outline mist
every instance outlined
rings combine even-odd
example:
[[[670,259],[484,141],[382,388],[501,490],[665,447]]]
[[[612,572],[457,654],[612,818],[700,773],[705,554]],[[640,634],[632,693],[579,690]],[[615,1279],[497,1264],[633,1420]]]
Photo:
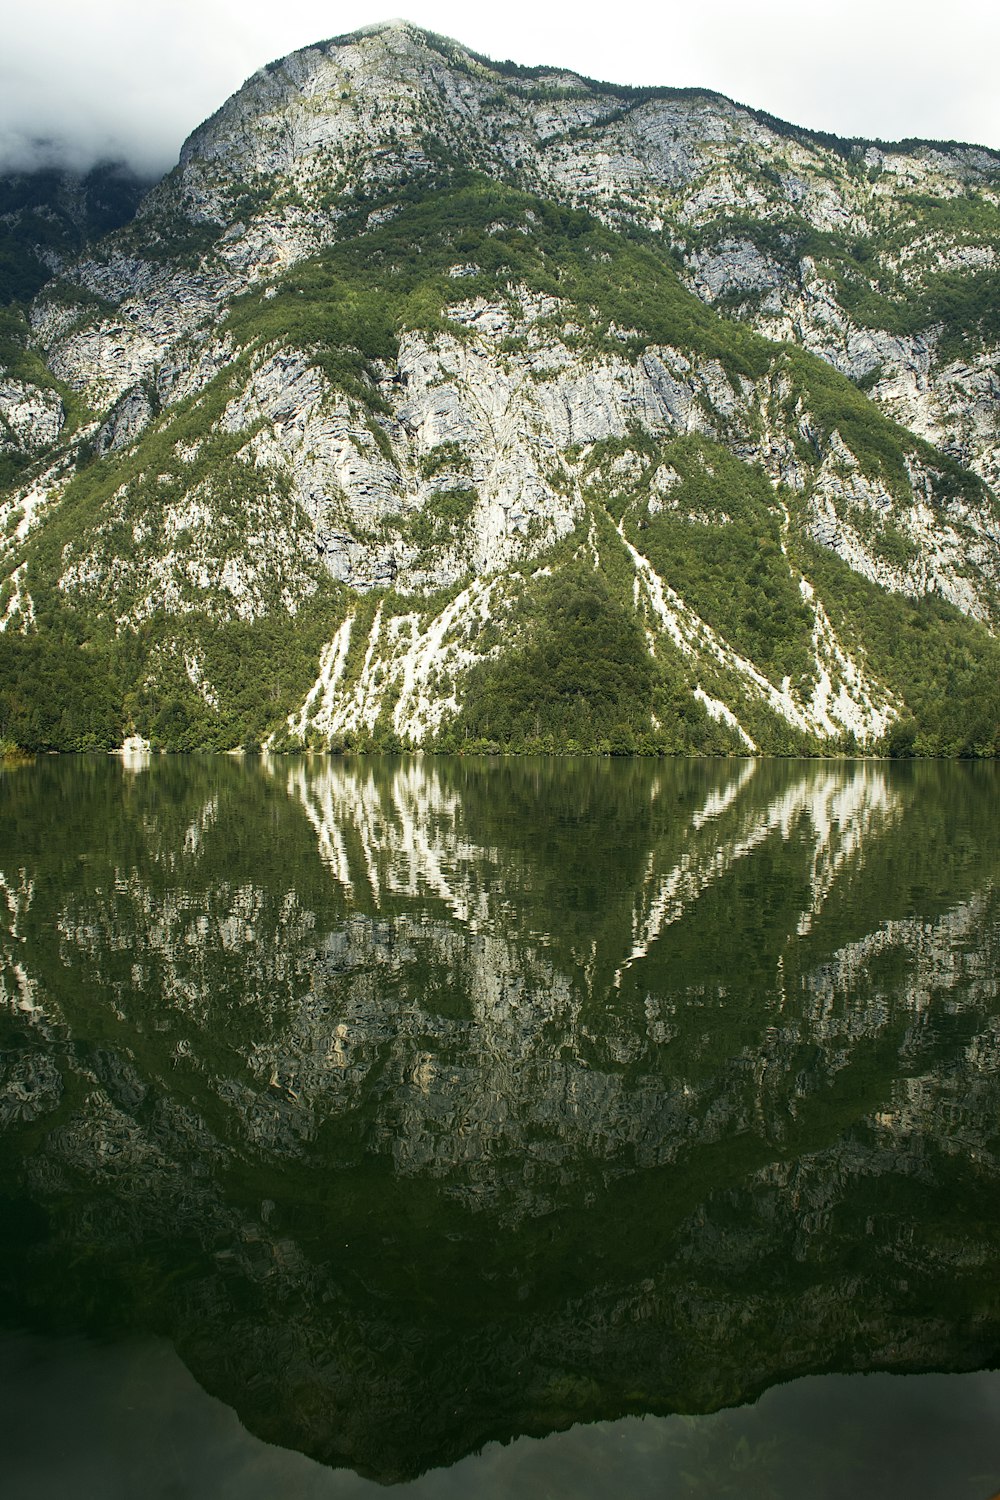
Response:
[[[455,37],[477,51],[527,64],[550,63],[618,83],[707,87],[806,127],[872,138],[960,139],[1000,147],[1000,104],[991,71],[1000,43],[1000,15],[977,0],[952,0],[944,26],[939,6],[890,0],[841,0],[834,15],[784,0],[720,0],[697,15],[688,3],[550,4],[544,7],[515,0],[502,7],[472,9],[456,0],[415,0],[404,12],[412,22]],[[366,4],[287,0],[280,8],[260,0],[151,0],[140,8],[130,0],[96,0],[85,8],[62,0],[39,0],[5,17],[0,77],[0,170],[59,165],[82,171],[98,160],[123,159],[143,176],[158,176],[175,162],[183,139],[263,64],[301,46],[387,18]]]

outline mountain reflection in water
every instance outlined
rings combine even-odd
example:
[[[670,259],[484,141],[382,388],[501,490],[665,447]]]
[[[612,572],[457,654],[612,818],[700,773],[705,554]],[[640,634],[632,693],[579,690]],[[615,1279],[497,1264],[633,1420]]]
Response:
[[[43,1332],[167,1336],[200,1383],[265,1439],[387,1482],[452,1462],[490,1440],[633,1413],[713,1412],[801,1374],[860,1371],[976,1370],[999,1362],[1000,1115],[996,767],[953,764],[470,762],[416,758],[367,761],[156,759],[130,767],[96,758],[38,762],[0,777],[0,1184],[4,1247],[0,1282],[7,1325]]]

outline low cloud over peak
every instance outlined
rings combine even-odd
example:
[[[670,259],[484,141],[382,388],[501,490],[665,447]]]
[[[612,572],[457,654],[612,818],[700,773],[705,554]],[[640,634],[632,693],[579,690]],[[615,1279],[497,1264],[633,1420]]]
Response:
[[[1000,16],[976,0],[952,0],[946,29],[928,0],[842,0],[834,24],[822,12],[803,10],[798,0],[720,1],[707,12],[623,0],[615,10],[589,0],[543,8],[516,0],[499,9],[471,11],[457,0],[413,0],[408,21],[458,39],[479,53],[529,64],[550,64],[619,83],[705,87],[808,128],[849,136],[960,139],[1000,147],[1000,109],[991,64],[1000,44]],[[123,158],[142,175],[157,176],[174,164],[184,138],[265,62],[329,35],[385,21],[367,5],[345,0],[331,11],[328,0],[286,0],[280,8],[260,0],[149,0],[141,8],[127,0],[94,0],[84,8],[64,0],[36,0],[5,18],[0,77],[0,169],[63,165],[81,170],[98,160]]]

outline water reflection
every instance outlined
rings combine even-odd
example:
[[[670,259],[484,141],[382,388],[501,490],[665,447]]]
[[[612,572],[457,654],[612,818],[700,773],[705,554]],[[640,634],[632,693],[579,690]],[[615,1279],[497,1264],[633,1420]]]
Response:
[[[454,1460],[489,1439],[635,1411],[712,1411],[795,1375],[833,1370],[979,1369],[1000,1352],[995,1280],[1000,1072],[995,767],[866,764],[351,761],[152,761],[142,769],[90,761],[37,764],[3,779],[0,812],[1,1153],[6,1251],[0,1283],[12,1325],[168,1334],[196,1376],[261,1436],[386,1481]]]
[[[443,1470],[432,1470],[395,1491],[409,1500],[498,1500],[600,1500],[627,1493],[634,1500],[748,1500],[801,1500],[804,1475],[810,1500],[854,1500],[857,1496],[907,1500],[986,1500],[997,1475],[996,1435],[1000,1372],[961,1375],[814,1377],[770,1389],[758,1404],[701,1417],[633,1418],[575,1426],[541,1441],[527,1438],[496,1444]],[[349,1471],[320,1466],[297,1453],[254,1440],[226,1406],[204,1394],[165,1342],[130,1340],[114,1345],[0,1335],[0,1447],[4,1455],[4,1500],[136,1500],[274,1500],[371,1500],[385,1490]]]

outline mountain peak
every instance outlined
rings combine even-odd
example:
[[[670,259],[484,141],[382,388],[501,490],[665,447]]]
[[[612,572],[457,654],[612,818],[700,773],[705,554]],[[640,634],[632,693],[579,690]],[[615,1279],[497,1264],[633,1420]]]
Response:
[[[443,53],[450,57],[456,56],[471,57],[476,56],[458,40],[434,32],[403,17],[394,17],[378,22],[370,23],[351,32],[338,35],[296,51],[306,53],[316,50],[317,46],[324,51],[355,46],[372,39],[403,39],[440,57]],[[482,58],[482,62],[489,64],[489,59]]]

